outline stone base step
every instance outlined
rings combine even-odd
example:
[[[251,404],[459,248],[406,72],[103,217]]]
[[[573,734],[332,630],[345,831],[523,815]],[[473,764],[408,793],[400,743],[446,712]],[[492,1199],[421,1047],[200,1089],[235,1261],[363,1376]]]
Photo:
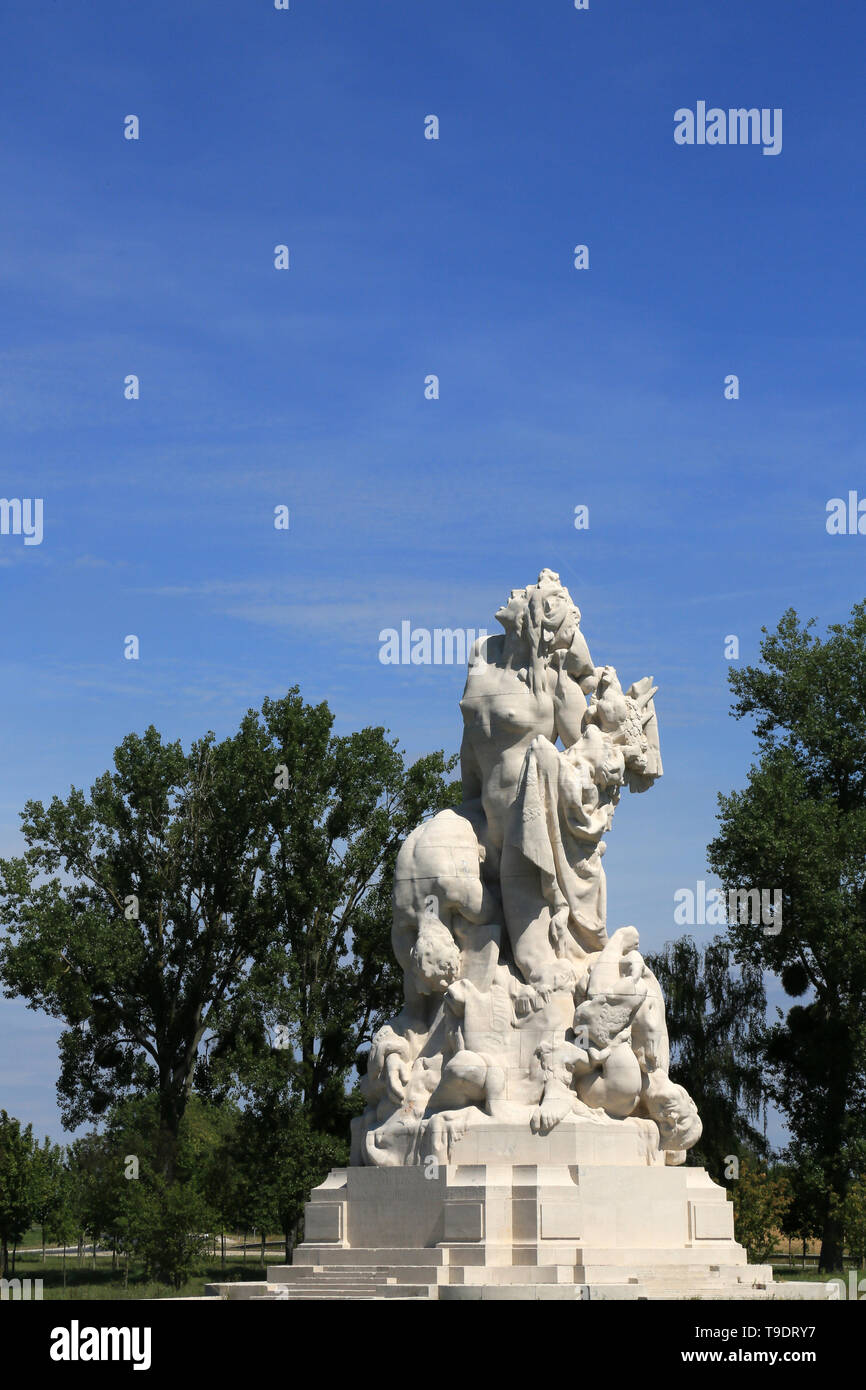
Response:
[[[428,1299],[436,1296],[436,1286],[425,1283],[398,1283],[394,1280],[378,1280],[356,1279],[351,1271],[339,1279],[323,1280],[314,1277],[294,1283],[268,1283],[257,1281],[209,1284],[205,1286],[205,1298],[235,1301],[289,1301],[347,1299]]]
[[[266,1296],[269,1285],[266,1281],[236,1281],[234,1282],[218,1282],[205,1284],[204,1291],[206,1297],[222,1299],[229,1299],[233,1301],[250,1300],[259,1295]]]
[[[630,1273],[633,1266],[656,1269],[665,1266],[748,1268],[745,1250],[732,1243],[701,1242],[699,1245],[681,1249],[636,1247],[615,1249],[574,1244],[560,1250],[552,1246],[507,1246],[507,1266],[534,1268],[614,1266]],[[442,1267],[487,1261],[488,1266],[495,1264],[495,1246],[469,1250],[464,1244],[414,1249],[392,1248],[343,1248],[335,1246],[301,1246],[295,1251],[293,1264],[267,1266],[268,1277],[279,1277],[278,1271],[290,1269],[353,1267],[365,1266],[394,1273],[396,1267],[409,1266],[422,1267],[437,1266]]]
[[[670,1283],[561,1285],[552,1284],[500,1285],[440,1285],[437,1294],[439,1301],[686,1301],[824,1301],[830,1298],[826,1284],[795,1282],[770,1284],[753,1288],[723,1285],[697,1287],[693,1284]]]
[[[286,1301],[325,1300],[342,1298],[347,1299],[376,1299],[380,1300],[403,1299],[428,1299],[436,1296],[436,1286],[422,1285],[352,1285],[348,1283],[307,1288],[299,1286],[276,1285],[269,1297]]]
[[[710,1242],[702,1242],[685,1248],[660,1248],[635,1247],[618,1249],[577,1245],[575,1264],[583,1267],[598,1266],[618,1267],[622,1273],[631,1273],[634,1266],[657,1270],[665,1267],[704,1268],[711,1267],[749,1269],[745,1249],[730,1242],[716,1245]]]
[[[268,1271],[269,1283],[297,1287],[315,1282],[318,1286],[330,1283],[360,1282],[382,1284],[429,1284],[447,1280],[449,1273],[448,1268],[419,1265],[403,1266],[395,1268],[345,1265],[338,1267],[276,1267]]]
[[[268,1284],[287,1284],[294,1287],[314,1281],[320,1286],[347,1281],[352,1282],[483,1285],[506,1284],[621,1284],[673,1282],[715,1285],[721,1282],[750,1286],[772,1282],[772,1267],[723,1262],[718,1264],[704,1256],[703,1263],[660,1261],[645,1258],[649,1252],[643,1251],[644,1260],[624,1266],[606,1259],[580,1264],[510,1265],[457,1263],[452,1250],[452,1264],[429,1266],[419,1261],[426,1252],[418,1250],[419,1262],[415,1264],[368,1264],[363,1261],[368,1251],[335,1251],[342,1257],[336,1264],[273,1266],[267,1270]],[[351,1262],[344,1257],[355,1254],[358,1262]]]
[[[572,1267],[470,1266],[450,1268],[447,1279],[439,1281],[441,1285],[544,1284],[549,1285],[642,1284],[688,1284],[697,1287],[747,1287],[762,1286],[772,1282],[772,1269],[767,1266],[710,1267],[672,1266],[633,1266],[626,1269],[613,1265],[591,1265]]]
[[[349,1274],[343,1280],[323,1282],[314,1277],[293,1283],[284,1282],[268,1284],[257,1282],[206,1285],[206,1300],[285,1301],[382,1301],[386,1300],[503,1301],[823,1301],[832,1298],[833,1290],[823,1283],[799,1281],[750,1285],[722,1279],[696,1283],[691,1276],[685,1279],[651,1279],[629,1282],[520,1283],[516,1282],[447,1284],[399,1283],[358,1280]]]
[[[439,1247],[425,1248],[343,1248],[335,1246],[315,1246],[303,1244],[295,1250],[292,1265],[268,1266],[269,1276],[273,1271],[313,1266],[326,1267],[330,1269],[344,1265],[357,1266],[364,1265],[394,1271],[395,1266],[441,1266],[449,1264],[449,1252]]]

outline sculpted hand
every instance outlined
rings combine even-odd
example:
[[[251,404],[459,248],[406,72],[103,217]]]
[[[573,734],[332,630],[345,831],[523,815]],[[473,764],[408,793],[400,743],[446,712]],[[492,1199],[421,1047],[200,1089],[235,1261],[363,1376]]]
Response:
[[[399,1105],[402,1101],[411,1073],[411,1067],[395,1052],[388,1056],[385,1065],[386,1090],[390,1100],[394,1103]]]
[[[559,959],[552,963],[544,965],[533,973],[532,983],[538,996],[545,1004],[549,1002],[551,994],[567,990],[573,992],[576,982],[576,978],[573,965],[567,960]]]

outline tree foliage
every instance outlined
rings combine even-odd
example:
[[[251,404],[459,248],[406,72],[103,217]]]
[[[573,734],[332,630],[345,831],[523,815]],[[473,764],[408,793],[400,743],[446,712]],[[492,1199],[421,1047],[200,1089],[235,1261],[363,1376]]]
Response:
[[[769,1171],[764,1167],[748,1162],[741,1165],[738,1179],[733,1187],[735,1226],[738,1239],[745,1247],[750,1261],[761,1263],[768,1261],[774,1251],[792,1200],[792,1192],[789,1178],[784,1171]]]
[[[8,1246],[19,1243],[30,1226],[38,1200],[34,1154],[35,1146],[31,1126],[22,1127],[18,1120],[9,1116],[5,1110],[0,1110],[0,1277],[8,1277]]]
[[[756,1058],[764,1026],[766,1006],[762,972],[751,963],[732,970],[730,948],[718,937],[702,949],[688,936],[667,944],[661,953],[647,954],[646,961],[658,979],[666,1001],[673,1076],[694,1098],[703,1124],[702,1137],[692,1153],[694,1161],[706,1167],[721,1182],[728,1157],[763,1151],[764,1140],[751,1122],[759,1116],[762,1095],[761,1074]]]
[[[126,737],[88,795],[74,787],[67,798],[28,802],[22,815],[25,855],[0,861],[0,977],[6,991],[63,1020],[59,1093],[67,1126],[97,1120],[126,1098],[156,1094],[159,1107],[159,1170],[172,1181],[180,1126],[196,1081],[210,1094],[230,1094],[241,1063],[269,1049],[268,1027],[279,1022],[287,1033],[296,1089],[316,1125],[338,1110],[356,1053],[394,1003],[398,985],[389,947],[390,874],[400,841],[420,819],[456,799],[441,753],[408,766],[381,728],[335,737],[327,705],[306,706],[296,689],[244,717],[237,734],[218,742],[211,732],[185,752],[179,743],[165,743],[155,728]]]
[[[764,1034],[761,1057],[768,1093],[784,1115],[793,1137],[792,1160],[820,1167],[824,1193],[821,1268],[840,1268],[842,1229],[835,1211],[844,1200],[852,1176],[866,1161],[866,603],[856,604],[847,623],[831,625],[823,641],[789,609],[773,634],[764,629],[760,665],[730,671],[735,717],[754,717],[759,754],[743,790],[720,796],[720,833],[708,848],[709,861],[727,889],[753,887],[783,891],[782,929],[766,931],[758,923],[730,922],[726,933],[737,960],[777,974],[788,997],[798,1000]]]

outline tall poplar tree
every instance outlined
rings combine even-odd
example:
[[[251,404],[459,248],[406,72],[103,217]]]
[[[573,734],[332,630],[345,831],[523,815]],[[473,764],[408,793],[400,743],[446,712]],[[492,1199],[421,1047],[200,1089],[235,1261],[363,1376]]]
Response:
[[[230,1063],[233,1050],[263,1036],[270,1015],[279,1018],[300,1077],[300,1094],[315,1123],[342,1092],[358,1048],[393,1002],[397,982],[389,945],[391,872],[400,842],[421,819],[455,799],[442,754],[432,754],[407,767],[399,749],[380,727],[336,737],[327,704],[306,705],[296,688],[245,716],[236,735],[218,742],[210,732],[185,752],[180,743],[165,743],[155,728],[128,736],[115,752],[113,768],[98,778],[88,794],[74,787],[66,799],[27,803],[22,816],[26,852],[0,863],[0,980],[7,992],[63,1021],[59,1096],[66,1125],[95,1121],[126,1097],[155,1093],[159,1100],[159,1171],[171,1183],[180,1125],[198,1074],[207,1086],[206,1050]]]
[[[726,887],[782,890],[783,918],[776,924],[730,921],[726,935],[738,959],[777,974],[792,1004],[768,1030],[760,1048],[766,1088],[791,1130],[790,1159],[820,1173],[823,1205],[821,1269],[840,1269],[842,1257],[842,1210],[852,1178],[866,1160],[866,602],[856,604],[847,622],[831,625],[823,639],[788,609],[773,633],[762,628],[761,664],[730,670],[735,718],[754,717],[758,754],[743,790],[719,796],[721,830],[708,849],[709,862]]]

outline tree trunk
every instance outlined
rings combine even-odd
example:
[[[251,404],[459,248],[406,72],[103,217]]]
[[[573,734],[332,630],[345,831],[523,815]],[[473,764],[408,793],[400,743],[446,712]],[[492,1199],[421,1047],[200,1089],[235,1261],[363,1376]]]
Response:
[[[293,1254],[297,1241],[299,1226],[299,1218],[295,1217],[288,1225],[286,1229],[286,1263],[293,1263]]]
[[[166,1077],[161,1077],[159,1095],[159,1126],[157,1138],[156,1155],[157,1167],[167,1183],[171,1186],[175,1180],[178,1138],[180,1125],[185,1107],[185,1100],[178,1096]]]
[[[828,1198],[823,1224],[821,1246],[818,1267],[820,1273],[830,1273],[843,1269],[843,1232],[838,1217],[831,1214],[830,1205],[832,1198]]]
[[[62,1264],[63,1282],[63,1288],[66,1289],[67,1274],[66,1267],[66,1243],[64,1239],[63,1246]]]
[[[0,1277],[4,1278],[8,1278],[8,1246],[6,1238],[2,1237],[0,1240],[0,1267]]]
[[[825,1189],[823,1220],[818,1268],[820,1273],[832,1273],[843,1268],[844,1232],[839,1214],[845,1202],[850,1182],[849,1174],[841,1158],[847,1115],[851,1099],[850,1079],[846,1070],[832,1078],[832,1086],[828,1094],[828,1113],[824,1136],[826,1160],[824,1169]]]
[[[831,1162],[826,1171],[827,1179],[821,1246],[818,1265],[819,1272],[830,1273],[844,1269],[844,1231],[841,1218],[841,1212],[849,1187],[849,1173]],[[833,1147],[828,1151],[838,1155],[842,1142],[844,1109],[841,1102],[839,1108],[840,1121],[831,1131],[828,1138]]]
[[[43,1265],[45,1260],[45,1248],[46,1244],[45,1231],[45,1226],[43,1222],[41,1229],[42,1233],[42,1259]]]
[[[263,1268],[265,1264],[265,1257],[266,1235],[264,1228],[261,1233],[261,1240],[260,1263]]]
[[[226,1255],[226,1241],[224,1229],[221,1233],[221,1268],[223,1275],[225,1271]]]
[[[11,1268],[12,1276],[13,1278],[15,1275],[16,1262],[17,1248],[17,1241],[13,1243],[12,1260],[12,1264]]]
[[[198,1055],[198,1049],[206,1027],[201,1023],[202,1004],[194,1012],[196,1029],[194,1036],[188,1036],[184,1048],[184,1074],[181,1079],[179,1068],[165,1067],[160,1063],[159,1076],[159,1130],[157,1142],[157,1163],[167,1183],[171,1186],[175,1179],[179,1130],[191,1092]]]
[[[838,1222],[831,1218],[826,1221],[824,1226],[818,1267],[820,1272],[829,1273],[843,1268],[843,1258],[841,1234]]]

